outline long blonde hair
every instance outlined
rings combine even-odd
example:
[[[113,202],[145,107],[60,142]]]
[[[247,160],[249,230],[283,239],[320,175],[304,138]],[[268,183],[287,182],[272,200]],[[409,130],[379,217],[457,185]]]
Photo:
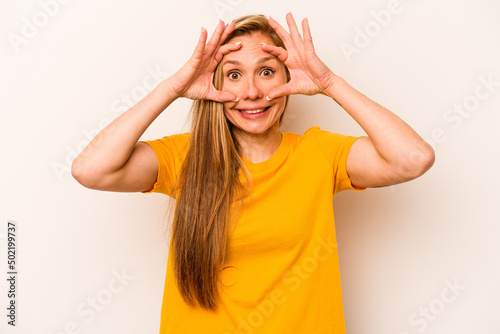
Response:
[[[176,198],[175,210],[172,228],[172,247],[175,277],[181,296],[188,305],[193,306],[197,304],[204,309],[215,311],[220,300],[219,288],[220,274],[228,257],[230,223],[234,223],[243,200],[249,193],[247,189],[251,182],[251,176],[240,157],[238,144],[233,135],[230,122],[225,117],[222,103],[208,100],[198,100],[193,103],[191,111],[192,126],[188,151],[182,167],[174,193]],[[227,38],[223,44],[235,37],[257,33],[267,36],[278,46],[285,48],[284,43],[269,24],[266,17],[262,15],[248,15],[235,20],[235,29]],[[214,87],[220,90],[223,82],[222,67],[218,66],[214,74]],[[281,123],[284,112],[279,119]],[[287,95],[285,109],[288,102]],[[245,180],[243,184],[240,177]]]

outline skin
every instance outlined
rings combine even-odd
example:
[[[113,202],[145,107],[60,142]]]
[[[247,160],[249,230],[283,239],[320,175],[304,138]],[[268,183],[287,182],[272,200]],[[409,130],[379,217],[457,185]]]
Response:
[[[267,160],[277,149],[281,141],[281,135],[279,131],[279,119],[284,110],[286,101],[284,95],[270,101],[265,99],[271,90],[286,83],[287,79],[285,65],[276,57],[263,50],[261,43],[272,44],[270,38],[261,34],[252,34],[229,41],[229,43],[241,43],[241,48],[226,55],[222,61],[222,66],[224,78],[223,83],[223,90],[235,94],[238,98],[238,102],[224,102],[224,114],[233,126],[233,133],[240,144],[242,155],[254,163]],[[244,117],[241,110],[251,110],[269,108],[261,117],[250,119]]]
[[[265,42],[266,37],[255,34],[221,45],[234,28],[234,22],[225,26],[221,20],[207,43],[207,31],[203,29],[193,54],[186,64],[171,77],[161,83],[150,93],[130,109],[112,122],[100,132],[73,162],[72,174],[82,185],[94,189],[113,191],[142,191],[151,189],[156,181],[158,166],[156,155],[150,146],[138,140],[155,119],[177,98],[206,99],[223,102],[225,115],[234,126],[235,134],[240,143],[243,155],[252,162],[266,161],[275,152],[281,141],[278,120],[281,113],[285,95],[298,94],[310,95],[323,94],[339,104],[363,129],[367,135],[355,141],[349,152],[346,168],[353,185],[360,187],[377,187],[393,185],[415,179],[427,171],[434,162],[434,151],[411,127],[393,113],[356,90],[327,67],[316,55],[307,18],[302,21],[303,38],[290,12],[286,17],[288,32],[271,17],[269,23],[284,42],[287,50]],[[233,77],[225,77],[222,92],[215,89],[212,82],[214,70],[222,60],[226,75],[232,70],[240,74]],[[250,120],[242,118],[238,109],[272,106],[265,117]],[[262,75],[262,67],[258,60],[270,55],[268,67],[275,67],[276,71],[273,76]],[[290,81],[283,80],[283,64],[290,71]]]

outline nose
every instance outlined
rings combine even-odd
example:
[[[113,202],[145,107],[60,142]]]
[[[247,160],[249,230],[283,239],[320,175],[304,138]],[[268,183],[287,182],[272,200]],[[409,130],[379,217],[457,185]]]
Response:
[[[263,90],[261,88],[254,78],[250,77],[251,78],[247,78],[244,85],[242,85],[242,91],[240,95],[242,99],[255,100],[263,98],[264,94]]]

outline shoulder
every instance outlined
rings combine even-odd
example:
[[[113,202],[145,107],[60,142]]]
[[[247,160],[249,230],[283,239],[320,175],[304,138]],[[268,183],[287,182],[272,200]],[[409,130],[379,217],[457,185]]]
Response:
[[[334,163],[336,160],[340,160],[342,156],[347,156],[353,143],[360,137],[346,135],[328,131],[322,129],[318,126],[314,126],[306,130],[303,135],[293,134],[295,133],[288,133],[288,135],[291,139],[290,141],[296,148],[300,147],[311,154],[317,153],[326,157],[326,158],[330,163]]]
[[[313,126],[308,129],[301,135],[295,133],[287,132],[287,136],[293,141],[298,142],[309,143],[322,145],[324,144],[328,145],[334,144],[341,145],[348,141],[353,141],[359,137],[349,136],[324,130],[317,126]]]
[[[174,151],[180,151],[186,148],[189,142],[190,133],[186,132],[187,133],[182,133],[170,135],[154,140],[143,141],[155,149],[159,149],[161,150],[168,149]]]
[[[168,142],[176,144],[183,144],[188,142],[190,137],[190,133],[189,132],[185,132],[185,133],[172,134],[172,135],[165,136],[159,140],[164,142]]]
[[[174,134],[166,136],[153,140],[147,140],[143,142],[152,148],[157,158],[160,165],[164,165],[179,164],[183,160],[187,153],[189,147],[189,143],[190,133],[182,133],[178,134]]]

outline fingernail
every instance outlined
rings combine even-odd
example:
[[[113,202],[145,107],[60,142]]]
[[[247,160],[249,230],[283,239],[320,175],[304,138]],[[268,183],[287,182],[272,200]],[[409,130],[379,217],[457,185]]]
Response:
[[[239,101],[239,97],[237,97],[236,100],[232,101],[234,102],[238,102]]]
[[[269,98],[269,96],[266,96],[266,98],[269,102],[270,101],[273,99]]]

